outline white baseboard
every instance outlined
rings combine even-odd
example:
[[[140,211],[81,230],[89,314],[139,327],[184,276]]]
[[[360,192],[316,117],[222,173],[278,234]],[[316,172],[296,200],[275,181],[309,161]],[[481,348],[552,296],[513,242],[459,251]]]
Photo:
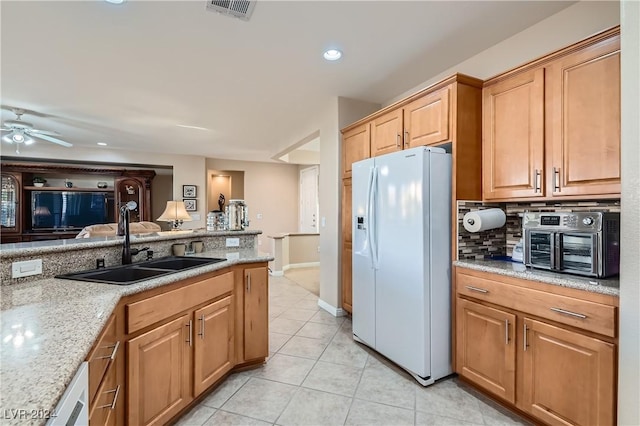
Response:
[[[276,277],[284,276],[284,272],[282,271],[271,271],[270,274],[272,276],[278,276]]]
[[[306,263],[301,263],[291,264],[283,266],[283,271],[289,270],[290,269],[303,268],[314,267],[318,267],[320,266],[320,262],[304,262]]]
[[[346,316],[345,315],[345,311],[341,308],[334,307],[334,306],[326,302],[321,299],[318,299],[318,306],[331,314],[336,317]]]

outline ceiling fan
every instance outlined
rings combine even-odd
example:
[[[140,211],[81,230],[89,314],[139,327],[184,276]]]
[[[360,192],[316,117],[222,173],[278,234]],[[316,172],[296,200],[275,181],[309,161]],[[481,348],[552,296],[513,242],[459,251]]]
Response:
[[[54,143],[66,147],[72,147],[72,144],[54,137],[59,135],[58,132],[35,129],[33,124],[22,120],[22,115],[26,113],[24,109],[13,108],[12,111],[16,116],[16,120],[5,120],[0,130],[4,133],[8,133],[2,137],[2,140],[11,144],[16,143],[16,153],[19,154],[21,144],[29,145],[35,142],[33,138],[39,139]]]

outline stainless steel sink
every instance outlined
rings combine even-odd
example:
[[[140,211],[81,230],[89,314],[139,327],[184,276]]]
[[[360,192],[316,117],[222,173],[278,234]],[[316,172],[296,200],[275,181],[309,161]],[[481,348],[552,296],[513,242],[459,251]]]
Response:
[[[204,258],[190,257],[173,256],[134,264],[82,271],[55,276],[58,278],[121,285],[127,285],[137,283],[152,278],[175,273],[185,270],[216,263],[227,260],[220,258]]]

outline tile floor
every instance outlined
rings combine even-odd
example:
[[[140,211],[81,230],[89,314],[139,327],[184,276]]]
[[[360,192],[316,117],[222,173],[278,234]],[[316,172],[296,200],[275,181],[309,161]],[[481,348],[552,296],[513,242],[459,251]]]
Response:
[[[319,292],[320,272],[319,267],[298,268],[290,269],[284,272],[284,276],[291,281],[299,285],[319,297]]]
[[[347,318],[336,318],[319,308],[316,296],[285,277],[270,277],[270,356],[266,364],[253,370],[233,374],[221,385],[179,421],[178,425],[380,425],[520,425],[529,423],[494,403],[456,379],[447,379],[426,388],[419,385],[405,372],[374,352],[353,341],[351,333],[351,321]]]

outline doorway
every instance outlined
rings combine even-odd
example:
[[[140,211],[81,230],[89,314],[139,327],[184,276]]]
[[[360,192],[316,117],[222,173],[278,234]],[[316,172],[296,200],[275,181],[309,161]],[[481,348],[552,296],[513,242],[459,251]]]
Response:
[[[300,200],[299,217],[299,232],[304,233],[318,233],[318,217],[319,213],[318,190],[318,186],[319,170],[318,166],[313,166],[300,170],[300,189],[299,196]]]

